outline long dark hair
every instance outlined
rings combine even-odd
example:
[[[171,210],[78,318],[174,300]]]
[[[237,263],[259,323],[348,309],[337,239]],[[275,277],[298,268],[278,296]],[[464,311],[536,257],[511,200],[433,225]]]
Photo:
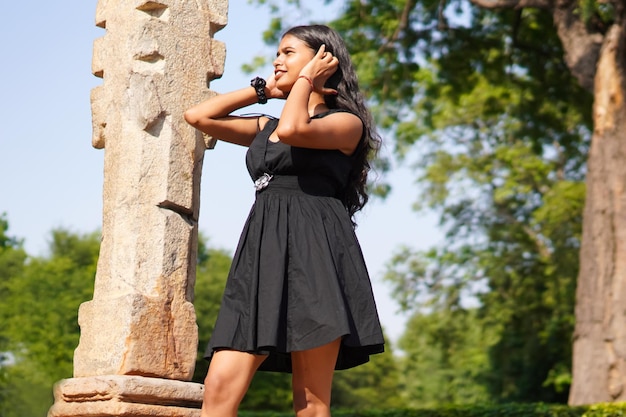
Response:
[[[342,201],[352,218],[356,212],[362,209],[369,199],[367,191],[367,176],[371,167],[370,160],[380,148],[381,138],[376,132],[372,117],[366,105],[365,100],[359,89],[357,78],[348,50],[341,36],[334,30],[324,25],[308,25],[306,26],[297,26],[290,29],[282,36],[291,35],[306,43],[315,52],[324,44],[326,50],[339,59],[339,65],[337,71],[327,80],[325,87],[337,89],[338,95],[325,95],[325,103],[329,109],[344,109],[356,115],[362,120],[364,128],[361,139],[353,155],[353,163],[348,184],[342,196]]]

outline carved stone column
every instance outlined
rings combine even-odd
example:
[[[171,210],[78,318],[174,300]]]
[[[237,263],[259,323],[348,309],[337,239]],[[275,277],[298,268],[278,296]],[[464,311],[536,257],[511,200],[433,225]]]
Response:
[[[79,308],[80,342],[74,356],[74,378],[61,381],[55,386],[55,402],[49,416],[126,415],[139,416],[196,415],[201,404],[202,386],[188,382],[193,375],[198,339],[193,300],[197,244],[200,183],[203,154],[209,142],[183,121],[183,110],[209,96],[208,81],[222,76],[225,57],[225,45],[213,39],[215,33],[226,25],[228,0],[98,0],[95,24],[107,31],[94,43],[93,74],[103,79],[103,84],[92,91],[93,147],[105,149],[102,241],[93,298]]]

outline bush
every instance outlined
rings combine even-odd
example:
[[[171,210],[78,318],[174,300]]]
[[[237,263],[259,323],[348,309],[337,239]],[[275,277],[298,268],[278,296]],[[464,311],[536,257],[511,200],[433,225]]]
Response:
[[[399,409],[359,411],[345,410],[332,410],[332,417],[626,417],[626,403],[617,403],[597,404],[590,406],[582,406],[572,407],[560,404],[531,403],[533,404],[505,404],[462,406],[451,406],[428,409]],[[293,413],[271,412],[252,412],[240,411],[239,417],[293,417]]]
[[[582,417],[613,417],[626,416],[626,403],[608,403],[604,404],[598,404],[590,406],[587,410]]]

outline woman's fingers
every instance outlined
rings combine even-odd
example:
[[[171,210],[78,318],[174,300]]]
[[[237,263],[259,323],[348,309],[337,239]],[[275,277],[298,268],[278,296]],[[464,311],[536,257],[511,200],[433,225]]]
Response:
[[[338,94],[337,90],[329,88],[323,87],[325,88],[322,88],[321,94],[326,95],[338,95]]]
[[[324,44],[322,44],[312,59],[301,72],[313,79],[314,90],[324,95],[336,95],[337,91],[334,89],[323,87],[328,78],[334,74],[338,68],[339,62],[338,58],[331,53],[327,51]]]
[[[317,59],[318,58],[323,58],[321,57],[325,56],[326,52],[325,48],[325,44],[322,44],[318,50],[316,54]]]

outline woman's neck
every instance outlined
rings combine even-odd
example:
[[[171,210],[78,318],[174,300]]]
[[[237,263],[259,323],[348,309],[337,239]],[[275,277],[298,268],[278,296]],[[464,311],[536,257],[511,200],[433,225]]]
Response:
[[[329,109],[325,102],[323,95],[317,93],[313,93],[310,98],[308,105],[308,112],[310,116],[313,116],[324,112],[329,110]]]

